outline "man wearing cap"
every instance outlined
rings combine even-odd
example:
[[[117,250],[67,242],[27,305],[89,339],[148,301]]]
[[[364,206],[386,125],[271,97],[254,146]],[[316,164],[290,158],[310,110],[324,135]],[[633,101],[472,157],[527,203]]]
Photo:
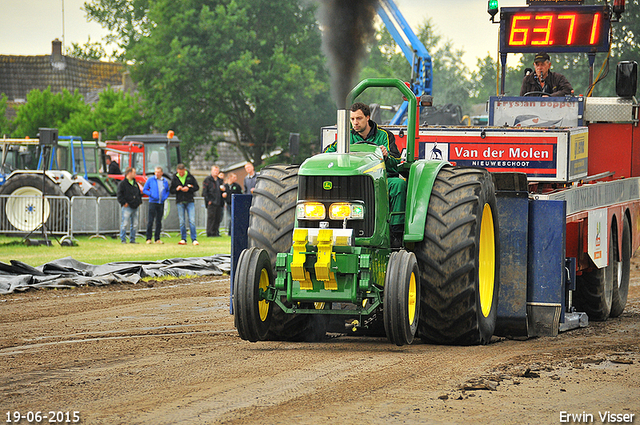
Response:
[[[540,92],[546,94],[537,94],[537,96],[546,96],[557,97],[571,95],[574,90],[568,80],[560,73],[550,71],[551,64],[549,55],[545,52],[541,52],[536,54],[534,61],[535,72],[529,74],[524,77],[521,88],[520,96],[524,96],[528,92]]]

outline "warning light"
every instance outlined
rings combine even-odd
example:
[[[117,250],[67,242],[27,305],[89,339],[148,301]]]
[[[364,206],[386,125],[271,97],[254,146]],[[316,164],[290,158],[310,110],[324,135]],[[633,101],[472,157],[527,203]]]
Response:
[[[173,130],[169,130],[167,133],[167,137],[168,139],[172,139],[173,138],[175,134]]]
[[[488,5],[487,12],[490,14],[491,18],[492,23],[494,18],[494,17],[498,12],[499,11],[498,0],[488,0]]]

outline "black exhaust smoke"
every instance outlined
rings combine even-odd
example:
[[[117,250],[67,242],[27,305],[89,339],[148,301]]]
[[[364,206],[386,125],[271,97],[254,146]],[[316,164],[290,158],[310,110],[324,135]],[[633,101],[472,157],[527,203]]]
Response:
[[[359,72],[362,66],[362,61],[367,53],[367,45],[375,36],[374,20],[379,2],[378,0],[320,0],[320,21],[322,25],[323,39],[322,43],[323,49],[328,58],[332,85],[331,94],[339,109],[347,108],[346,97],[355,83]]]

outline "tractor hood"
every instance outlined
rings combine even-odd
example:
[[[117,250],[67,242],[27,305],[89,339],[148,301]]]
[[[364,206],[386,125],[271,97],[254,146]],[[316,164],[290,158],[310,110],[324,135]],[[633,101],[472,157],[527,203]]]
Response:
[[[299,175],[306,176],[323,176],[327,175],[342,176],[370,174],[375,178],[381,176],[385,171],[385,164],[380,149],[376,146],[365,144],[355,144],[351,146],[351,152],[347,154],[331,153],[320,154],[312,157],[303,162],[299,170]]]

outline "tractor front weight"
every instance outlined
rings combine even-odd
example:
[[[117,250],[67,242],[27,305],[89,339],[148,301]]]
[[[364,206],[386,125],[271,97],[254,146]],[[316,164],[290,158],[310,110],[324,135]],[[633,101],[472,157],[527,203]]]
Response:
[[[287,313],[342,315],[371,315],[382,303],[383,295],[382,291],[390,250],[353,246],[352,229],[334,229],[296,228],[293,234],[293,245],[289,253],[279,253],[276,260],[275,273],[275,284],[264,295],[265,299],[275,302]],[[347,309],[338,309],[332,308],[333,303],[350,303],[354,305]],[[281,298],[286,298],[286,304]]]

